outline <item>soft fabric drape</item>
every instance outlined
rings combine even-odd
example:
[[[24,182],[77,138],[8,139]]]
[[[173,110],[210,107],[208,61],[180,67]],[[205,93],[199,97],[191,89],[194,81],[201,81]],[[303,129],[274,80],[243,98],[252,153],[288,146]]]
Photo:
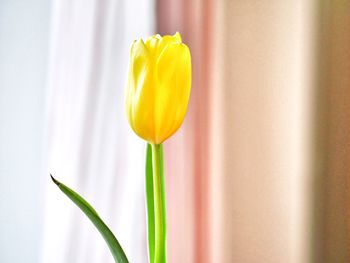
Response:
[[[314,72],[315,21],[318,5],[311,1],[282,1],[192,0],[159,0],[157,8],[157,30],[162,33],[181,30],[184,41],[188,41],[193,57],[193,85],[189,110],[181,133],[173,137],[165,147],[168,171],[169,235],[170,256],[173,262],[222,262],[308,262],[311,256],[312,222],[312,190],[311,185],[313,177],[312,134],[314,126],[313,112]],[[185,242],[176,242],[184,237]]]
[[[50,55],[50,67],[48,81],[49,94],[48,101],[46,160],[46,171],[82,194],[96,209],[104,220],[113,230],[123,247],[131,262],[147,262],[147,252],[145,226],[144,185],[144,143],[132,132],[127,123],[124,110],[124,91],[127,75],[126,71],[129,57],[129,48],[134,38],[144,37],[153,33],[153,0],[87,0],[58,0],[53,3],[53,19],[51,27],[52,33]],[[114,262],[105,243],[93,226],[77,208],[51,184],[47,176],[45,219],[42,262],[59,263]]]

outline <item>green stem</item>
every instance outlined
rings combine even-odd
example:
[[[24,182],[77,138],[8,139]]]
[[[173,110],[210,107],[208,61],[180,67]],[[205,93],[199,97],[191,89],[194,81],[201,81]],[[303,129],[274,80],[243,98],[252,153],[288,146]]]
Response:
[[[155,246],[154,263],[166,263],[166,205],[165,188],[165,184],[163,164],[163,153],[162,144],[152,144],[153,183],[154,193],[154,202],[155,224]]]
[[[154,198],[153,179],[152,156],[152,146],[148,143],[147,142],[146,161],[146,179],[145,177],[146,188],[147,220],[148,232],[147,230],[148,238],[148,239],[149,262],[154,263],[155,241],[155,224],[154,220],[155,215],[154,208]]]

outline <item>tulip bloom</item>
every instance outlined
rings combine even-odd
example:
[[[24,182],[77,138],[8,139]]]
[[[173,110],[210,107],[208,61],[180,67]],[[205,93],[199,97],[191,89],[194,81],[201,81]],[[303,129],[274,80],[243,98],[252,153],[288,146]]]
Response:
[[[158,34],[150,37],[145,42],[141,39],[136,41],[132,44],[130,55],[130,59],[126,95],[126,110],[129,123],[136,134],[147,141],[153,144],[160,144],[174,133],[181,125],[187,110],[191,87],[191,58],[189,48],[182,42],[180,34],[176,33],[175,35],[162,37]]]
[[[134,132],[147,141],[145,180],[147,214],[149,263],[167,263],[167,232],[166,209],[165,183],[163,153],[162,142],[175,133],[182,123],[187,110],[191,86],[191,58],[189,48],[182,42],[180,34],[176,32],[175,36],[163,36],[157,35],[149,37],[144,44],[142,39],[134,42],[131,47],[129,71],[126,94],[126,107],[128,120]],[[51,176],[53,181],[65,195],[71,199],[85,214],[97,228],[105,240],[115,261],[119,263],[129,263],[127,257],[117,239],[92,206],[77,193]]]

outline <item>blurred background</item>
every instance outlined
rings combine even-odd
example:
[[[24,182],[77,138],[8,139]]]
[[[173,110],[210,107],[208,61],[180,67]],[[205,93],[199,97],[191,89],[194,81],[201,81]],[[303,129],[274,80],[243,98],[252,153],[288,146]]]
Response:
[[[76,263],[113,262],[106,245],[92,225],[49,180],[50,173],[86,197],[116,234],[131,262],[147,262],[144,180],[145,143],[135,135],[129,127],[124,112],[124,92],[130,44],[136,39],[158,33],[173,34],[178,30],[191,49],[193,65],[193,84],[188,114],[180,131],[165,143],[169,262],[227,263],[284,262],[298,263],[315,262],[349,262],[350,234],[350,180],[350,4],[349,0],[244,0],[27,0],[0,0],[0,263]]]

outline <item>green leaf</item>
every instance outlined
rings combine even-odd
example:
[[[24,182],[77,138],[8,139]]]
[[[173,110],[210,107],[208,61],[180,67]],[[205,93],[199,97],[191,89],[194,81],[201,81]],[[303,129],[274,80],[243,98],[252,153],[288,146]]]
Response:
[[[146,192],[147,214],[148,236],[148,241],[149,259],[151,263],[155,262],[154,261],[155,243],[155,221],[154,216],[155,218],[154,209],[154,197],[153,180],[152,157],[152,146],[148,143],[147,142],[146,159],[146,179],[145,177],[146,183],[145,181],[146,187]]]
[[[118,241],[114,235],[108,227],[102,220],[92,206],[77,193],[68,187],[58,181],[50,174],[51,178],[53,181],[65,195],[71,199],[84,213],[88,217],[98,230],[103,237],[107,244],[111,252],[116,263],[128,263],[128,260],[125,254]]]

